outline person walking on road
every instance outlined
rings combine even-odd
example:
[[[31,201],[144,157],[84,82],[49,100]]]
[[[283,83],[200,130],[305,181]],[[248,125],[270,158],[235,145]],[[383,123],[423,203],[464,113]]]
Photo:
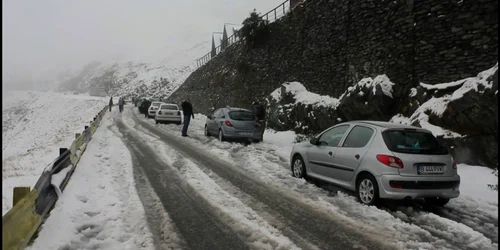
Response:
[[[124,101],[123,97],[120,97],[118,104],[119,106],[119,111],[122,112],[123,111]]]
[[[109,111],[111,112],[113,104],[113,97],[111,97],[109,103]]]
[[[187,137],[188,136],[187,133],[188,128],[191,118],[195,119],[194,118],[193,108],[188,97],[182,102],[181,106],[183,113],[184,118],[184,122],[182,130],[182,135],[183,137]]]

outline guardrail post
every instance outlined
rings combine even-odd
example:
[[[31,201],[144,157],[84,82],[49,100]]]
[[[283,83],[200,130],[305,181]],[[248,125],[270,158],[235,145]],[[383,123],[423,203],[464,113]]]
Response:
[[[65,153],[68,149],[69,148],[59,148],[59,155],[61,155]]]
[[[75,133],[75,139],[76,139],[82,135],[79,133]]]
[[[30,187],[14,187],[13,192],[13,207],[23,198],[28,194],[30,193]]]

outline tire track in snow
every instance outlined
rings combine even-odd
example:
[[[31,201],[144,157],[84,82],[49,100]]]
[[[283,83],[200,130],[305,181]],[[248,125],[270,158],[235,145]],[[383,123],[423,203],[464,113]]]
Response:
[[[133,167],[142,168],[153,188],[167,212],[185,241],[188,249],[247,249],[248,247],[228,228],[223,223],[219,221],[214,213],[197,195],[185,187],[182,182],[169,167],[165,167],[165,163],[159,161],[157,155],[129,128],[119,118],[116,123],[120,132],[123,134],[123,138],[131,153],[137,156],[137,162]],[[160,236],[161,232],[154,232]],[[155,228],[154,224],[151,229]]]
[[[135,123],[139,124],[159,137],[170,146],[177,150],[195,162],[208,168],[222,178],[226,179],[232,184],[266,205],[277,213],[282,214],[288,221],[288,226],[312,243],[323,249],[387,249],[396,248],[392,244],[382,240],[386,235],[382,236],[383,232],[359,232],[360,228],[354,229],[348,225],[342,224],[346,221],[341,221],[322,210],[319,210],[307,204],[303,203],[291,196],[278,190],[266,185],[252,178],[243,172],[239,171],[227,163],[214,158],[202,152],[195,152],[191,147],[180,141],[175,137],[163,132],[154,125],[137,117],[134,112],[132,116]]]
[[[175,226],[170,217],[163,207],[160,199],[156,194],[150,184],[143,169],[135,166],[139,165],[138,157],[145,157],[142,154],[138,155],[134,154],[130,149],[131,158],[132,156],[134,180],[136,188],[145,211],[145,215],[151,232],[153,232],[153,238],[156,249],[170,249],[175,250],[188,248],[185,242],[178,233],[179,231]],[[108,127],[114,134],[121,138],[124,136],[114,128]],[[134,147],[134,145],[130,145],[130,147]]]
[[[175,155],[163,160],[170,165],[176,168],[184,178],[191,181],[191,185],[194,185],[197,192],[202,193],[205,199],[215,201],[214,206],[223,211],[222,218],[247,242],[256,249],[298,249],[286,236],[292,235],[295,243],[303,249],[316,250],[320,249],[292,231],[273,216],[265,212],[262,208],[263,204],[253,199],[249,202],[250,197],[246,196],[237,188],[226,182],[208,169],[185,158],[182,158],[180,154],[162,141],[156,140],[154,143],[159,151],[163,153],[158,155],[162,156],[166,151],[168,155]],[[152,137],[157,138],[141,126],[136,126],[137,130]],[[228,211],[225,209],[228,205],[238,211]],[[205,189],[212,190],[207,194]],[[242,198],[248,201],[242,203]],[[258,209],[254,209],[256,204]],[[217,190],[215,194],[213,190]],[[279,231],[287,231],[284,233]]]

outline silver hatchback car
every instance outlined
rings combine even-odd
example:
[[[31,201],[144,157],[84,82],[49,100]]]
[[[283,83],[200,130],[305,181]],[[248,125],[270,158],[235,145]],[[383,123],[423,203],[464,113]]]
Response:
[[[251,110],[239,108],[221,108],[216,110],[211,114],[207,118],[204,130],[206,136],[216,135],[220,141],[231,140],[250,140],[254,142],[260,142],[264,133],[264,129],[256,124],[255,117]]]
[[[369,205],[375,204],[380,198],[387,199],[411,199],[422,198],[431,205],[443,206],[449,202],[450,198],[455,198],[459,196],[460,177],[457,172],[457,165],[447,149],[440,144],[430,131],[417,127],[377,121],[354,121],[338,124],[329,128],[314,137],[309,141],[299,143],[294,146],[290,156],[292,173],[294,177],[301,178],[312,177],[334,184],[355,192],[360,202]]]

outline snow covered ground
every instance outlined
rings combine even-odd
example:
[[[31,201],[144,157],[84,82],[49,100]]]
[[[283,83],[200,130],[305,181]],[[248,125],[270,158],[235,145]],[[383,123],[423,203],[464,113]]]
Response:
[[[136,190],[133,177],[131,156],[126,147],[121,141],[119,133],[114,127],[111,113],[107,113],[89,144],[69,182],[51,214],[42,227],[38,237],[29,249],[150,249],[154,248],[152,235],[148,228],[143,207]],[[56,232],[57,237],[53,238]]]
[[[82,132],[84,128],[107,103],[108,99],[98,97],[67,95],[58,93],[40,92],[16,92],[3,93],[2,128],[2,195],[3,202],[2,214],[6,213],[12,206],[12,191],[14,186],[33,186],[46,166],[52,162],[58,156],[60,147],[69,147],[74,138],[74,134]]]

